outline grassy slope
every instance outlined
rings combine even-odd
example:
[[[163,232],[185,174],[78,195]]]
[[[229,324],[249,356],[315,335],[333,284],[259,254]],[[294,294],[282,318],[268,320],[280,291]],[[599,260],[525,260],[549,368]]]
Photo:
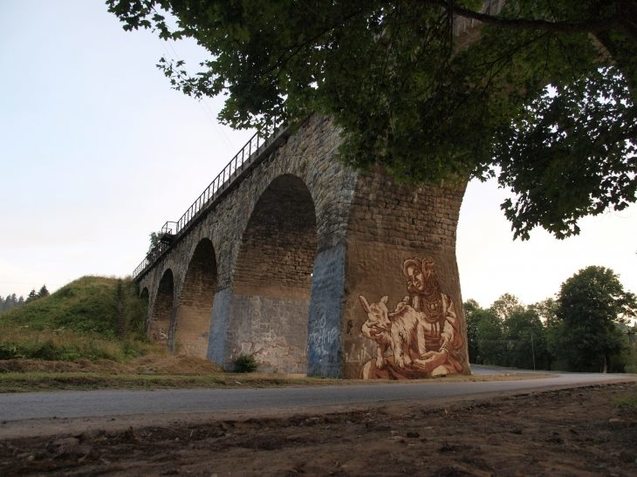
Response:
[[[38,299],[0,315],[0,322],[24,326],[36,330],[60,330],[67,329],[79,332],[92,332],[105,337],[115,337],[117,329],[117,286],[121,282],[123,302],[129,306],[127,319],[131,321],[142,317],[132,315],[143,310],[142,303],[134,304],[135,293],[134,286],[130,281],[111,278],[90,277],[83,277],[68,284],[50,296]],[[135,305],[139,310],[131,310],[129,305]]]
[[[72,360],[81,358],[121,360],[144,353],[143,333],[145,306],[137,297],[134,284],[129,280],[99,277],[84,277],[68,284],[50,296],[38,299],[0,315],[0,359],[21,358],[30,358],[56,360]]]

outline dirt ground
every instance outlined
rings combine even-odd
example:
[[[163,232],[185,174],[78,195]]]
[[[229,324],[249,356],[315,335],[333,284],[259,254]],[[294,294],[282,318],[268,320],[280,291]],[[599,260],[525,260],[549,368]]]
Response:
[[[512,475],[637,476],[637,409],[635,405],[637,384],[615,384],[443,404],[413,403],[334,412],[227,420],[214,420],[208,417],[198,422],[184,422],[162,427],[137,427],[119,431],[94,430],[71,434],[0,441],[0,475],[101,475],[292,476],[296,475],[369,476],[405,475],[440,476],[507,476]],[[632,406],[619,405],[623,397],[632,395]]]

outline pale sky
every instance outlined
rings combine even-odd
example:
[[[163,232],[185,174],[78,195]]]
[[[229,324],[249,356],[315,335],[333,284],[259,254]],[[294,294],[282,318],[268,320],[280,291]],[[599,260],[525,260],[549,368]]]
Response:
[[[0,203],[3,226],[0,230],[0,297],[14,292],[23,295],[46,284],[50,292],[83,275],[126,276],[140,263],[148,246],[148,236],[166,221],[177,219],[251,135],[245,131],[233,131],[215,121],[221,103],[218,99],[199,102],[170,89],[168,81],[155,66],[160,56],[196,61],[201,53],[193,43],[164,43],[149,32],[125,32],[101,0],[0,0]],[[509,225],[498,207],[506,195],[493,183],[470,183],[462,208],[458,237],[458,253],[463,299],[474,298],[485,307],[505,292],[516,294],[527,305],[554,295],[563,281],[584,266],[601,265],[614,269],[627,289],[637,293],[637,207],[584,220],[581,235],[560,242],[542,231],[533,232],[530,242],[513,241]]]

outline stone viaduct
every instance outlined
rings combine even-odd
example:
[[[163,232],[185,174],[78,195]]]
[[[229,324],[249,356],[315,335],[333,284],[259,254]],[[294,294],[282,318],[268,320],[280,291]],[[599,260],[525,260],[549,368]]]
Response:
[[[374,342],[360,333],[367,316],[359,301],[360,294],[375,302],[388,295],[392,307],[408,293],[402,268],[405,259],[429,257],[434,261],[441,287],[457,305],[461,302],[455,253],[455,232],[465,183],[444,187],[416,187],[397,184],[379,172],[361,174],[345,166],[335,158],[340,136],[328,119],[313,115],[295,130],[282,130],[251,156],[251,160],[231,173],[224,187],[184,221],[179,231],[168,236],[170,241],[157,256],[143,262],[134,276],[149,304],[148,330],[154,340],[164,341],[173,352],[205,357],[229,369],[238,354],[253,354],[263,371],[329,376],[359,377],[363,364],[376,355]],[[461,309],[457,317],[464,329]]]
[[[177,223],[165,224],[163,242],[132,274],[148,304],[148,331],[152,339],[165,342],[172,352],[206,357],[230,370],[239,354],[252,354],[263,371],[349,378],[368,377],[411,378],[454,372],[469,373],[466,346],[466,333],[455,253],[456,228],[466,181],[434,187],[397,184],[379,171],[361,173],[344,166],[336,157],[340,134],[327,118],[314,115],[295,127],[278,131],[263,144],[248,143]],[[455,34],[461,43],[475,37],[477,28],[470,22],[456,22]],[[436,372],[423,363],[431,350],[452,355]],[[485,2],[485,11],[500,10],[504,0]],[[408,362],[404,368],[402,354]]]

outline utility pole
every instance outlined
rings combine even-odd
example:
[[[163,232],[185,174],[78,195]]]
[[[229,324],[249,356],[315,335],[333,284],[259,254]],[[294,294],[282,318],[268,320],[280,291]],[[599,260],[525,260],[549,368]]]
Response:
[[[534,348],[534,344],[533,333],[531,333],[531,339],[532,351],[533,367],[534,372],[536,369],[535,355]]]

